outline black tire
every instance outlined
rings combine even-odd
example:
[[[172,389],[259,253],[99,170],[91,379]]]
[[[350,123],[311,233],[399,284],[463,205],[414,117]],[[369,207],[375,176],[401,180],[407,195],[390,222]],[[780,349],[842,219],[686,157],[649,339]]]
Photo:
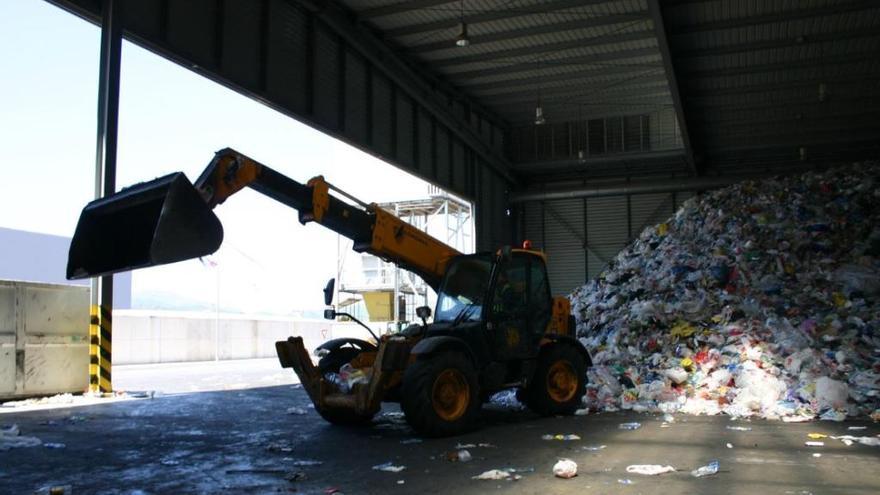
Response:
[[[401,407],[410,426],[423,436],[439,437],[456,435],[474,429],[481,404],[477,375],[473,365],[465,355],[455,352],[445,352],[417,360],[406,369],[403,379],[401,395]]]
[[[582,354],[572,346],[564,343],[550,344],[541,351],[533,378],[525,389],[519,394],[530,409],[545,416],[554,415],[572,415],[581,405],[586,389],[586,361]]]
[[[343,409],[341,410],[324,410],[316,408],[317,412],[328,422],[335,425],[350,426],[365,426],[371,423],[373,416],[362,416],[358,415],[352,410]]]

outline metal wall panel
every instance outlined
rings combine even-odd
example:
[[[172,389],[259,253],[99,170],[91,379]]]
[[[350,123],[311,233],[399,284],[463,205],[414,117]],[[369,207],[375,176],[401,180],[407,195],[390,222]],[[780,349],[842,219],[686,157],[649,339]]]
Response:
[[[436,179],[447,183],[451,183],[450,179],[452,170],[450,159],[450,141],[448,130],[444,127],[437,124],[435,135],[435,143]]]
[[[522,205],[519,211],[521,216],[521,226],[522,230],[521,234],[522,240],[530,240],[535,248],[545,249],[546,240],[543,231],[543,221],[544,215],[542,202],[530,202]]]
[[[339,110],[340,100],[340,44],[337,36],[320,23],[316,23],[314,34],[314,62],[315,66],[313,88],[314,99],[313,104],[313,115],[317,122],[329,129],[338,130],[342,128],[339,121],[340,114]]]
[[[452,157],[453,174],[451,182],[456,190],[466,190],[465,163],[464,147],[463,147],[461,142],[456,139],[453,141],[452,152],[453,150]]]
[[[311,58],[306,54],[309,45],[307,33],[309,21],[305,11],[282,0],[269,1],[268,30],[267,36],[274,41],[267,46],[265,74],[266,95],[271,99],[297,113],[306,113],[309,106],[309,93],[308,70],[304,70]]]
[[[184,2],[168,2],[167,7],[168,11],[166,19],[167,25],[166,41],[183,55],[200,65],[208,67],[214,66],[215,42],[217,38],[215,32],[217,13],[216,9],[218,4],[215,0],[191,0]]]
[[[134,2],[126,2],[125,7],[122,11],[122,15],[124,20],[124,25],[127,29],[148,37],[160,37],[164,28],[164,24],[163,13],[157,2],[145,1],[136,1]]]
[[[594,277],[606,267],[608,263],[628,242],[628,230],[626,214],[626,197],[622,196],[614,197],[589,198],[587,202],[587,236],[589,249],[588,264],[588,277]]]
[[[682,205],[685,202],[696,195],[694,192],[676,192],[675,195],[675,211],[677,211]]]
[[[345,103],[344,134],[356,142],[366,142],[369,138],[369,126],[368,121],[371,117],[368,110],[368,77],[367,66],[363,58],[348,49],[345,55],[345,94],[344,99]]]
[[[630,223],[630,238],[633,239],[637,238],[645,228],[664,222],[672,215],[673,205],[673,197],[671,193],[663,193],[661,194],[652,194],[634,195],[630,197],[631,212]]]
[[[261,55],[261,49],[260,30],[262,26],[262,3],[243,0],[223,2],[223,17],[221,41],[220,67],[234,79],[240,81],[241,85],[252,90],[257,90],[261,81],[260,65]],[[126,12],[132,3],[126,3]]]
[[[566,295],[585,282],[584,264],[585,256],[585,235],[583,213],[583,201],[579,199],[544,202],[545,228],[545,249],[548,259],[548,272],[551,289],[554,295]]]
[[[393,117],[392,110],[392,90],[391,85],[387,78],[373,71],[372,84],[372,147],[378,152],[386,156],[391,156],[393,150],[392,141],[392,121]]]
[[[432,177],[434,157],[433,154],[433,124],[432,120],[427,112],[420,110],[417,113],[417,130],[416,128],[418,149],[417,158],[417,169],[423,177]]]
[[[396,146],[395,155],[399,162],[409,167],[415,167],[414,133],[415,134],[413,115],[413,107],[411,99],[398,91],[396,95],[396,102],[395,106],[396,114]]]

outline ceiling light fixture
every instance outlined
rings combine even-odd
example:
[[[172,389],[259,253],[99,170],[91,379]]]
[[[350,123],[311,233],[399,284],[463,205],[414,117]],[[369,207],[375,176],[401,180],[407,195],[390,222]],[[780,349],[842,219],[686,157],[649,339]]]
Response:
[[[457,47],[462,47],[462,48],[470,46],[470,41],[468,35],[468,27],[466,23],[462,21],[460,29],[460,33],[456,39],[455,43]]]
[[[535,110],[535,125],[542,125],[546,123],[546,120],[543,114],[543,109],[539,101],[538,105]]]
[[[543,111],[540,88],[538,94],[537,104],[535,110],[535,125],[539,126],[544,125],[546,121]]]
[[[460,0],[460,31],[455,41],[456,46],[464,48],[470,46],[470,40],[468,34],[468,28],[467,24],[464,20],[463,10],[463,6],[464,0]]]

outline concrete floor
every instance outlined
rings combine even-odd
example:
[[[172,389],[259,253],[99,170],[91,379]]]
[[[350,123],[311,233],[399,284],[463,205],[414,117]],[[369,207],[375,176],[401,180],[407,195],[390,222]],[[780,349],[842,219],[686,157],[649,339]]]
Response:
[[[64,443],[64,448],[31,447],[0,451],[0,494],[26,494],[57,485],[69,485],[74,494],[305,493],[446,493],[469,494],[501,493],[618,494],[659,493],[698,494],[771,494],[880,493],[880,448],[824,439],[825,447],[806,447],[807,433],[877,435],[880,425],[868,423],[830,423],[732,422],[726,417],[693,417],[678,415],[671,427],[663,428],[657,415],[612,413],[579,417],[545,418],[492,405],[486,408],[481,430],[459,437],[402,444],[414,436],[390,404],[370,428],[350,429],[328,425],[313,411],[303,390],[287,385],[243,390],[192,393],[80,407],[0,413],[0,425],[18,424],[23,435],[37,436],[45,443]],[[470,478],[486,470],[506,467],[525,468],[520,481],[477,481]],[[469,448],[474,460],[466,463],[450,462],[443,456],[459,443],[491,443],[493,447]],[[579,476],[569,480],[555,479],[550,470],[559,457],[571,458],[579,465]],[[627,473],[629,464],[670,464],[680,471],[653,477]],[[720,460],[721,473],[705,478],[693,479],[688,471],[713,459]],[[390,461],[407,468],[399,473],[379,472],[370,467]],[[544,441],[542,434],[580,434],[580,441]],[[634,432],[618,429],[620,422],[640,421],[643,426]],[[750,432],[727,430],[730,425],[752,427]],[[321,465],[297,466],[297,461],[322,461]],[[306,414],[288,414],[290,407],[304,408]],[[868,426],[864,431],[846,431],[853,425]]]

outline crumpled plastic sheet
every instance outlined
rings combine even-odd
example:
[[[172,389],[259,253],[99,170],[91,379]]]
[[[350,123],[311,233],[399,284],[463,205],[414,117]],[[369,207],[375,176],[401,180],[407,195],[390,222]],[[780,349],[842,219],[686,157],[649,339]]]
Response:
[[[795,421],[865,417],[880,421],[880,163],[868,162],[798,176],[745,182],[691,198],[665,223],[645,229],[635,241],[616,256],[599,276],[570,294],[579,337],[594,358],[584,405],[594,411],[632,410],[639,412],[714,414]]]
[[[570,459],[563,458],[558,460],[552,469],[554,476],[565,479],[570,479],[577,475],[577,464]]]

